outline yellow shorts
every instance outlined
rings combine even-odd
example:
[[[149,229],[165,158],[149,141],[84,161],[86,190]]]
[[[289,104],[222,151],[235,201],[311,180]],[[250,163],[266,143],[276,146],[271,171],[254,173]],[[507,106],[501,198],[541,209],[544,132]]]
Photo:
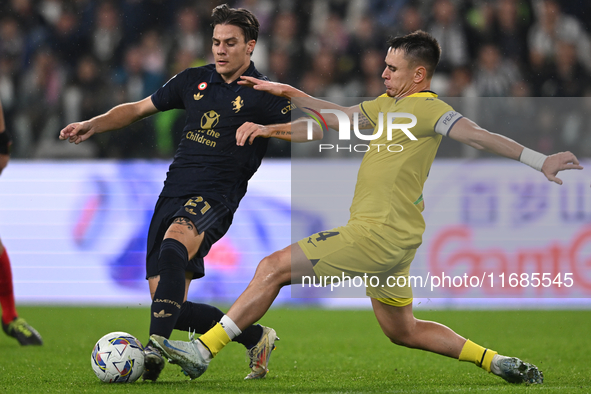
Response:
[[[340,278],[344,276],[365,278],[367,295],[389,305],[401,306],[408,305],[412,300],[412,290],[409,280],[409,269],[416,252],[416,248],[407,249],[401,248],[386,240],[377,233],[367,227],[347,225],[314,234],[298,242],[306,256],[312,262],[315,273],[319,279],[336,276]],[[387,303],[387,299],[404,299]]]

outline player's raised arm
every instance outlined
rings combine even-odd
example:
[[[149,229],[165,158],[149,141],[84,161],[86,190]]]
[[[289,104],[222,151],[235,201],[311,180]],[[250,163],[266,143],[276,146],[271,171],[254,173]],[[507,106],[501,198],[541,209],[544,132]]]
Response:
[[[448,136],[453,139],[468,145],[479,150],[484,150],[498,155],[516,160],[528,165],[544,174],[548,180],[561,185],[563,181],[555,176],[561,171],[572,169],[583,169],[575,155],[570,152],[562,152],[548,156],[532,150],[518,143],[513,140],[498,134],[492,133],[482,128],[472,121],[466,118],[462,118],[456,122],[449,132]]]
[[[273,95],[290,99],[294,105],[304,112],[317,115],[321,109],[330,110],[337,110],[345,114],[349,119],[350,123],[353,119],[354,112],[360,113],[359,128],[373,128],[373,126],[369,127],[363,127],[363,120],[364,116],[361,112],[358,105],[350,107],[346,107],[324,100],[313,97],[304,92],[289,85],[285,84],[262,80],[248,76],[241,76],[238,84],[250,87],[256,90],[264,91]],[[328,113],[323,113],[322,115],[328,127],[335,129],[339,129],[339,119],[336,115]]]
[[[73,123],[68,125],[60,131],[59,139],[63,140],[69,140],[69,142],[78,144],[86,140],[95,134],[122,128],[153,114],[158,112],[152,101],[150,96],[140,101],[118,105],[104,114],[95,117],[86,121]]]
[[[323,136],[323,132],[316,122],[311,122],[312,131],[311,135],[308,135],[308,126],[309,118],[299,118],[292,122],[282,124],[262,125],[251,122],[247,122],[238,128],[236,134],[237,146],[244,146],[247,141],[251,145],[256,137],[269,138],[270,137],[293,142],[305,142],[313,140],[320,140]]]

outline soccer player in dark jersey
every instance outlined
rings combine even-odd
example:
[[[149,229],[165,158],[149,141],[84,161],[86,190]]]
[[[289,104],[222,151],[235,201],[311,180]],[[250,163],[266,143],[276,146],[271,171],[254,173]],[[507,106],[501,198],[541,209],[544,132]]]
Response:
[[[11,266],[8,254],[0,239],[0,304],[2,311],[2,327],[4,332],[8,335],[15,338],[22,346],[33,345],[42,345],[43,341],[39,333],[22,318],[18,317],[15,304]],[[1,103],[0,104],[0,174],[8,164],[10,157],[10,149],[12,141],[8,132],[5,127],[4,115]]]
[[[86,121],[67,125],[60,133],[60,139],[78,144],[97,133],[118,129],[158,112],[175,108],[186,109],[186,119],[183,134],[156,206],[149,230],[147,250],[147,277],[152,298],[150,333],[169,338],[173,329],[204,333],[225,315],[213,306],[186,301],[190,281],[204,276],[204,259],[213,244],[227,232],[239,203],[246,192],[248,181],[259,167],[267,147],[268,139],[258,138],[251,144],[239,146],[235,140],[239,129],[245,128],[260,136],[304,141],[308,122],[304,119],[291,122],[291,105],[289,100],[240,86],[237,82],[242,75],[265,79],[255,68],[250,59],[257,40],[259,24],[255,16],[248,10],[230,8],[224,4],[213,9],[213,43],[212,48],[215,64],[185,70],[176,75],[151,96],[137,102],[122,104],[101,115]],[[263,378],[266,374],[268,361],[277,336],[273,329],[255,324],[241,331],[233,324],[236,340],[249,348],[251,373],[245,378]],[[160,352],[149,344],[146,348],[146,369],[144,380],[156,380],[165,364]]]

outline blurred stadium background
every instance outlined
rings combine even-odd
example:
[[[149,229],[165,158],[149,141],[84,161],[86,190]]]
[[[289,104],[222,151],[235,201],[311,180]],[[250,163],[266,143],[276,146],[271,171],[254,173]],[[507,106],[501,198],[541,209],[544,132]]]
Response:
[[[0,235],[11,256],[18,302],[39,303],[147,305],[149,298],[143,275],[144,246],[149,217],[180,136],[184,119],[182,111],[161,113],[118,132],[102,134],[78,146],[57,140],[59,130],[66,124],[95,116],[120,103],[139,100],[151,94],[168,79],[185,68],[211,62],[209,15],[219,1],[120,0],[116,1],[69,0],[7,0],[0,3],[0,93],[7,124],[14,138],[13,160],[0,179]],[[591,157],[591,2],[583,0],[320,0],[296,1],[246,0],[227,4],[252,10],[262,25],[252,61],[272,80],[296,85],[312,95],[327,98],[374,97],[383,93],[382,73],[386,37],[421,29],[431,32],[442,44],[443,55],[431,88],[442,97],[450,98],[458,110],[483,126],[546,154],[568,149],[583,159]],[[576,271],[578,288],[574,292],[514,293],[514,297],[545,297],[518,301],[511,306],[587,308],[591,294],[591,237],[588,230],[591,219],[591,199],[589,170],[566,175],[562,190],[521,164],[492,160],[480,152],[445,139],[425,191],[427,230],[416,268],[429,271],[434,240],[461,225],[472,237],[467,250],[486,254],[501,250],[507,265],[518,261],[555,272]],[[322,156],[344,161],[339,171],[354,175],[342,180],[340,214],[331,213],[336,207],[313,208],[296,198],[292,201],[290,156],[316,156],[313,144],[292,146],[275,141],[238,212],[232,231],[211,251],[206,278],[193,288],[193,295],[203,301],[230,303],[245,286],[261,257],[312,231],[320,231],[345,223],[358,155],[330,154]],[[476,301],[447,298],[430,302],[430,306],[488,307],[508,303],[486,300],[508,294],[472,293]],[[294,299],[285,291],[280,302],[312,305],[345,306],[367,305],[366,301],[338,299]],[[293,158],[296,168],[307,170],[308,157],[300,162]],[[296,227],[290,225],[292,216],[298,219]]]
[[[256,14],[261,24],[259,39],[253,58],[257,68],[273,80],[296,85],[316,97],[374,97],[383,93],[382,75],[386,37],[421,29],[431,32],[440,42],[444,53],[432,87],[441,97],[581,97],[590,95],[591,49],[590,39],[591,3],[584,0],[306,0],[248,0],[227,2],[231,6],[248,8]],[[219,1],[143,0],[94,1],[90,0],[7,0],[0,3],[0,94],[9,128],[15,135],[14,158],[170,158],[183,123],[178,114],[165,113],[133,126],[127,132],[107,134],[75,149],[58,143],[57,136],[63,125],[99,114],[120,103],[145,98],[176,73],[188,67],[211,62],[211,32],[209,16]],[[531,127],[520,131],[520,141],[544,153],[570,149],[578,155],[590,156],[591,152],[591,133],[586,129],[574,130],[552,126],[551,120],[545,128]],[[273,149],[271,156],[289,156],[289,149]],[[463,152],[442,150],[440,156],[455,157]]]

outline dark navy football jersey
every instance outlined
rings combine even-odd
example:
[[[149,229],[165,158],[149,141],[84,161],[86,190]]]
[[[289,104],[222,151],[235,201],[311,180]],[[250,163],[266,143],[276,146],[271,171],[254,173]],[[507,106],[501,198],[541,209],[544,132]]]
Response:
[[[186,69],[178,74],[152,95],[152,102],[158,110],[185,109],[186,119],[182,138],[169,169],[161,196],[172,197],[198,195],[216,198],[234,212],[240,200],[246,192],[248,181],[257,170],[267,149],[268,138],[256,138],[251,146],[248,143],[241,147],[236,145],[236,130],[247,121],[264,125],[280,123],[287,123],[291,121],[291,105],[289,100],[239,85],[236,81],[227,85],[215,69],[215,65],[211,64],[206,66]],[[257,71],[252,62],[244,75],[267,80],[267,78]]]

